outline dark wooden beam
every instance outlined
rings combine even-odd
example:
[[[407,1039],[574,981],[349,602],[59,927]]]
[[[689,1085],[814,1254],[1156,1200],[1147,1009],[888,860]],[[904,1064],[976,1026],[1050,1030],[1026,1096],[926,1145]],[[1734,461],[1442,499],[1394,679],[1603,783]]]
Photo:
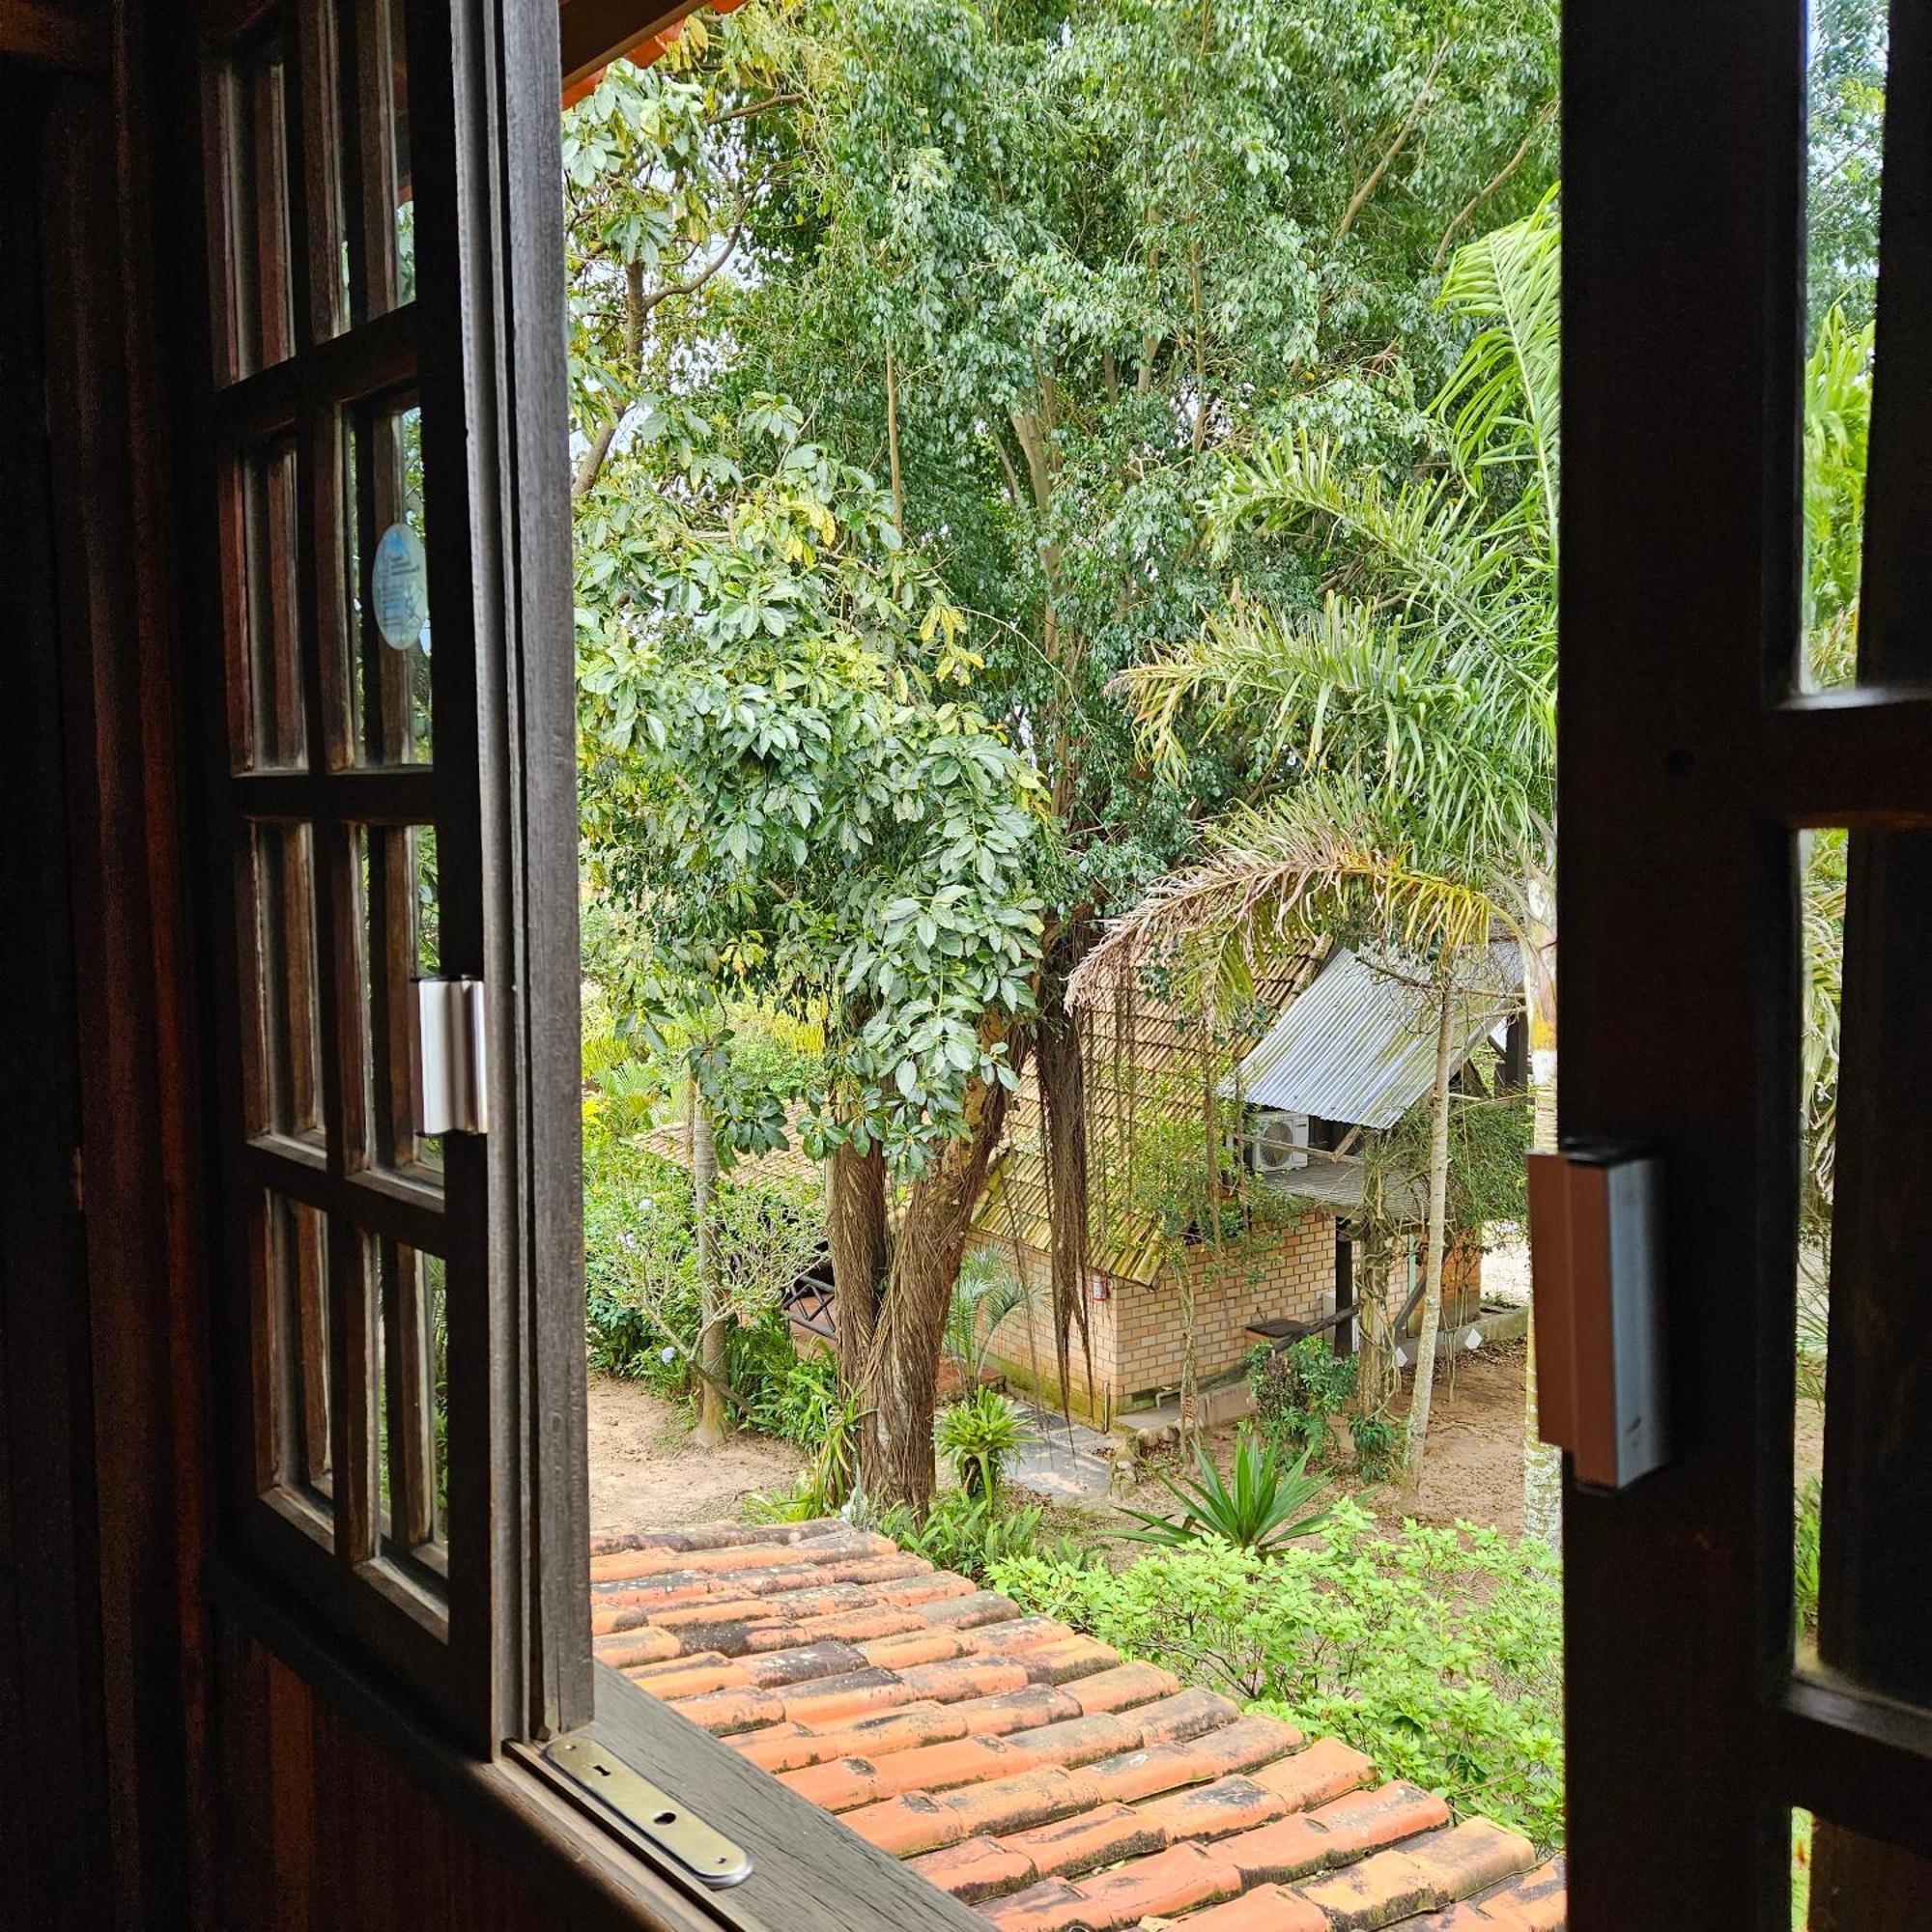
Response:
[[[698,9],[699,0],[560,0],[561,84],[566,90]]]
[[[38,0],[0,0],[0,54],[71,72],[104,75],[109,66],[110,40],[104,15],[91,17]]]

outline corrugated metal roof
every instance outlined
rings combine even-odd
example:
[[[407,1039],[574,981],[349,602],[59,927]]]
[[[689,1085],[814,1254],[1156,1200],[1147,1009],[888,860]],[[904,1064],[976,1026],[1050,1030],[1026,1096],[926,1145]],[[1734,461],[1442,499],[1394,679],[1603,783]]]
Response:
[[[1390,971],[1380,971],[1347,948],[1340,948],[1239,1065],[1238,1089],[1249,1104],[1309,1114],[1324,1120],[1377,1128],[1392,1127],[1429,1089],[1434,1073],[1435,1018],[1433,994]],[[1521,962],[1514,945],[1492,946],[1483,970],[1458,1003],[1456,1056],[1459,1066],[1518,997]]]

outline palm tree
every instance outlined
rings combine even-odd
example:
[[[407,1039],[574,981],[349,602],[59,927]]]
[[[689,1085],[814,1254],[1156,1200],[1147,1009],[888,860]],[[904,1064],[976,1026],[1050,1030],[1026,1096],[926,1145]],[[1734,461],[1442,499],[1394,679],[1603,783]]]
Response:
[[[1237,526],[1322,537],[1338,559],[1320,611],[1304,616],[1236,600],[1179,651],[1125,676],[1157,756],[1179,762],[1184,717],[1247,722],[1275,753],[1278,795],[1217,833],[1217,845],[1263,857],[1276,828],[1328,808],[1328,775],[1341,772],[1393,843],[1374,856],[1385,866],[1421,866],[1425,879],[1479,895],[1521,941],[1525,1004],[1531,1026],[1535,1143],[1554,1145],[1554,730],[1560,437],[1558,368],[1560,222],[1553,194],[1526,218],[1467,244],[1454,259],[1439,298],[1478,332],[1431,408],[1440,445],[1437,465],[1391,487],[1377,469],[1345,469],[1327,445],[1293,437],[1265,441],[1228,468],[1209,513],[1223,543]],[[1557,1540],[1556,1459],[1537,1441],[1532,1349],[1525,1424],[1525,1531]],[[1217,894],[1210,883],[1225,858],[1172,897],[1208,923],[1240,917],[1249,883]],[[1428,890],[1420,879],[1404,888],[1417,906]]]

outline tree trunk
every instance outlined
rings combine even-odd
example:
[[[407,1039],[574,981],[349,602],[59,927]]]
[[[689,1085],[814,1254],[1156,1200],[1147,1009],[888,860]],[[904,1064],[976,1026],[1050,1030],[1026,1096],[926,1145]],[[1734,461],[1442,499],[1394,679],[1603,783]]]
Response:
[[[1094,1381],[1087,1298],[1089,1179],[1084,1064],[1076,1022],[1063,1015],[1041,1021],[1037,1039],[1038,1084],[1042,1101],[1056,1366],[1063,1410],[1070,1406],[1070,1333],[1077,1322],[1090,1390]]]
[[[1557,1071],[1553,910],[1547,887],[1533,879],[1525,976],[1525,994],[1529,1030],[1533,1148],[1541,1151],[1553,1151],[1557,1143],[1556,1088]],[[1559,1451],[1540,1439],[1536,1372],[1536,1339],[1532,1297],[1525,1364],[1522,1534],[1561,1550],[1561,1463]]]
[[[904,1501],[923,1511],[929,1502],[934,1483],[933,1428],[937,1374],[946,1317],[987,1167],[1004,1125],[1008,1097],[1004,1085],[975,1083],[966,1097],[967,1135],[942,1147],[910,1191],[879,1302],[860,1386],[870,1411],[861,1435],[860,1482],[868,1498],[880,1508]]]
[[[1454,1070],[1454,1016],[1457,1005],[1454,978],[1445,971],[1438,992],[1439,1007],[1432,1103],[1427,1239],[1423,1302],[1405,1449],[1405,1482],[1412,1492],[1420,1484],[1432,1398],[1441,1310],[1443,1263],[1445,1257],[1451,1081]]]
[[[829,1163],[827,1226],[835,1287],[833,1314],[839,1382],[846,1390],[861,1386],[875,1326],[880,1294],[888,1261],[884,1157],[876,1140],[862,1153],[845,1145],[836,1148]]]
[[[720,1306],[715,1202],[717,1168],[713,1124],[701,1091],[695,1077],[687,1085],[700,1314],[697,1359],[700,1370],[700,1409],[693,1439],[708,1447],[722,1442],[729,1427],[729,1412],[723,1393],[727,1378],[725,1311]]]

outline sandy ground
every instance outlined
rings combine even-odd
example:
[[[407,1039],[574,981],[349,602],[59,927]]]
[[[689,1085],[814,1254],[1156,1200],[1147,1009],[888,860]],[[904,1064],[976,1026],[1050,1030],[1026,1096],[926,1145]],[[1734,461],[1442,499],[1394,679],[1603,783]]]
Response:
[[[682,1406],[664,1401],[643,1384],[591,1375],[588,1393],[589,1485],[593,1535],[736,1518],[748,1494],[790,1486],[804,1463],[800,1452],[790,1444],[750,1433],[735,1433],[718,1449],[703,1449],[690,1439],[690,1416]]]
[[[589,1390],[590,1501],[593,1534],[737,1518],[748,1495],[790,1487],[804,1463],[796,1447],[753,1434],[736,1433],[718,1450],[704,1450],[691,1441],[689,1413],[639,1384],[592,1376]],[[1436,1524],[1463,1518],[1513,1537],[1520,1532],[1524,1348],[1520,1344],[1461,1356],[1437,1375],[1422,1488],[1412,1498],[1385,1484],[1358,1497],[1389,1530],[1409,1515]],[[1815,1404],[1799,1405],[1795,1458],[1800,1481],[1819,1468],[1823,1413]],[[1145,1475],[1121,1500],[1147,1510],[1170,1511],[1173,1499],[1151,1475]],[[1223,1470],[1232,1457],[1234,1429],[1212,1431],[1208,1450]],[[1102,1525],[1109,1510],[1067,1512],[1066,1527]],[[1168,1458],[1158,1465],[1172,1471],[1180,1465]],[[1406,1414],[1406,1392],[1397,1415]]]
[[[1519,1345],[1460,1356],[1439,1370],[1432,1401],[1431,1427],[1420,1492],[1412,1497],[1399,1494],[1391,1484],[1357,1492],[1350,1482],[1338,1487],[1338,1492],[1351,1493],[1388,1528],[1397,1528],[1406,1515],[1442,1524],[1460,1518],[1516,1536],[1520,1532],[1524,1348]],[[1173,1499],[1150,1474],[1123,1499],[1136,1508],[1172,1511]],[[1225,1471],[1233,1457],[1235,1425],[1211,1431],[1208,1446],[1216,1464]],[[1399,1429],[1406,1413],[1406,1388],[1395,1417]],[[1159,1464],[1171,1473],[1181,1466],[1170,1459]],[[1184,1466],[1192,1470],[1191,1452]]]

